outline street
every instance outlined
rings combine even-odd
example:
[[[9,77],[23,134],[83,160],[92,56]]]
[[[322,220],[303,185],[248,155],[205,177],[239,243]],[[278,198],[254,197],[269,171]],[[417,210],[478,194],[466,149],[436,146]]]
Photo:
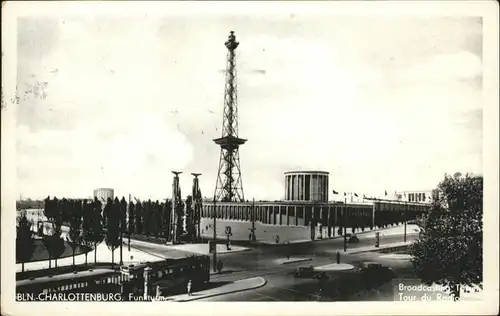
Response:
[[[343,254],[343,238],[316,241],[312,243],[283,245],[279,246],[260,245],[254,246],[248,251],[223,254],[218,254],[217,259],[223,260],[224,268],[221,274],[212,274],[210,278],[211,282],[220,281],[234,281],[259,276],[264,277],[267,281],[266,285],[257,289],[207,298],[201,301],[313,301],[319,299],[319,281],[312,279],[302,279],[293,277],[292,273],[299,266],[319,266],[335,262],[336,252],[341,252],[341,262],[354,264],[362,262],[372,261],[376,259],[384,265],[389,266],[398,273],[398,270],[408,270],[408,261],[395,261],[378,259],[379,255],[375,253]],[[151,253],[157,256],[173,256],[176,251],[162,245],[141,243],[133,246],[136,248]],[[349,249],[374,245],[374,238],[358,234],[359,242],[347,244]],[[364,296],[372,297],[376,296],[381,299],[392,299],[392,288],[387,286],[386,292],[381,294],[379,290],[372,293],[363,293]],[[384,236],[380,239],[380,245],[403,241],[404,236],[400,234]],[[279,264],[275,260],[286,258],[288,253],[293,258],[311,258],[311,261],[300,262],[287,264]],[[406,234],[408,242],[417,238],[417,233]],[[360,298],[353,297],[352,301]]]

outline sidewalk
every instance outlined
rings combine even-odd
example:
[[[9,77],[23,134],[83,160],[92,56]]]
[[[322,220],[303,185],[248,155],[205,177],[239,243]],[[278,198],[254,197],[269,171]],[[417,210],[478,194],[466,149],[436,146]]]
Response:
[[[404,225],[399,225],[394,227],[380,228],[371,230],[359,231],[353,234],[351,232],[349,228],[347,233],[353,235],[361,236],[365,238],[375,238],[376,233],[379,232],[380,233],[380,237],[404,234]],[[257,243],[267,245],[282,246],[288,244],[300,244],[320,242],[324,242],[332,240],[345,238],[343,235],[338,235],[328,238],[317,238],[313,240],[309,239],[298,240],[282,241],[278,243],[274,241],[262,240],[257,240]],[[407,225],[407,235],[418,234],[419,232],[419,226],[412,224]]]
[[[195,244],[188,244],[172,245],[166,246],[172,249],[175,249],[205,255],[209,255],[209,243],[197,243]],[[238,252],[250,250],[250,248],[238,246],[231,245],[230,250],[228,250],[225,244],[216,244],[216,248],[217,254],[221,254]]]
[[[184,294],[168,297],[165,299],[168,301],[181,302],[197,300],[211,297],[244,291],[262,287],[268,282],[263,277],[253,277],[255,278],[250,278],[236,281],[229,284],[225,285],[215,288],[193,293],[191,296]]]
[[[280,259],[276,259],[275,262],[279,264],[289,264],[301,262],[307,261],[311,261],[313,259],[309,258],[291,258],[289,259],[284,258]]]
[[[131,246],[133,249],[135,245],[142,245],[147,247],[151,250],[147,250],[139,249],[142,251],[155,255],[162,257],[166,257],[165,250],[172,254],[177,252],[178,254],[185,253],[209,255],[209,243],[198,243],[192,244],[188,243],[184,244],[178,244],[174,245],[170,244],[162,244],[136,240],[131,240]],[[245,251],[250,250],[250,248],[239,246],[231,245],[231,249],[227,250],[226,244],[216,244],[217,254],[222,254]],[[154,249],[153,248],[162,252],[155,253]]]
[[[407,246],[411,244],[412,244],[411,240],[406,242],[398,242],[394,243],[382,244],[378,248],[373,245],[374,246],[369,246],[350,249],[349,248],[345,254],[354,254],[366,252],[374,252],[379,251],[384,249],[388,249],[398,247]]]

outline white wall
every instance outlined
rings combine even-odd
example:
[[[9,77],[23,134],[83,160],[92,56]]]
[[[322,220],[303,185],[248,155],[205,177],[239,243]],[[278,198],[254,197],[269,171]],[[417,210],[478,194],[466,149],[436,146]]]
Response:
[[[310,240],[310,228],[302,226],[286,226],[263,224],[259,222],[255,222],[256,233],[256,237],[258,241],[274,242],[277,234],[280,238],[280,244],[289,241]],[[217,219],[217,238],[226,238],[225,229],[226,226],[231,226],[232,233],[231,240],[239,240],[248,241],[249,239],[250,230],[252,226],[251,222],[232,220],[223,220]],[[203,231],[203,236],[207,238],[213,238],[213,230],[210,226],[208,230],[205,227],[213,225],[213,219],[203,218],[201,222],[201,228]]]

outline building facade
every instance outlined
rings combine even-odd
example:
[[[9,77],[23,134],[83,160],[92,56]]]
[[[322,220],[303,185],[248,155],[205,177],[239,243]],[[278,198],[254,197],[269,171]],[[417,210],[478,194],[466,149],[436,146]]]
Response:
[[[424,203],[430,203],[435,197],[435,190],[416,190],[414,191],[401,191],[396,193],[397,200],[409,202]]]
[[[405,220],[414,220],[428,209],[428,204],[407,202],[374,200],[367,203],[322,202],[300,201],[275,201],[243,202],[203,202],[202,213],[202,218],[211,219],[215,218],[219,220],[241,222],[257,222],[268,225],[313,227],[322,226],[326,232],[327,237],[336,236],[335,227],[364,228],[401,223]]]
[[[285,173],[285,201],[307,201],[328,202],[329,193],[329,173],[322,171],[291,171]]]
[[[103,201],[107,201],[108,198],[114,199],[114,189],[110,188],[97,188],[99,189],[95,189],[94,192],[93,197],[96,198],[96,196],[99,200]]]

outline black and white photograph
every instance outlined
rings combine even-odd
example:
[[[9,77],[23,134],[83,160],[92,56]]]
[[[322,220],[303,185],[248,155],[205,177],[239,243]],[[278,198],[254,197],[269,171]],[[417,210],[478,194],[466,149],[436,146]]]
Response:
[[[498,44],[492,51],[485,39],[486,34],[498,34],[498,13],[485,17],[486,12],[498,10],[497,2],[479,1],[469,10],[414,14],[403,4],[389,15],[396,1],[379,10],[381,3],[365,4],[379,13],[362,12],[362,0],[341,12],[340,1],[258,3],[175,3],[95,2],[79,3],[45,3],[39,12],[32,11],[37,2],[5,5],[18,11],[2,49],[2,84],[2,210],[2,245],[2,279],[8,274],[10,299],[27,309],[38,302],[106,302],[98,313],[136,303],[139,311],[169,303],[216,302],[314,303],[334,310],[337,303],[382,302],[388,306],[400,303],[451,304],[449,311],[461,303],[479,304],[486,314],[498,312],[498,157],[498,103],[491,102],[491,92],[498,89],[498,68]],[[411,306],[406,313],[431,313]],[[486,272],[487,261],[495,272]],[[2,283],[2,302],[7,293]],[[19,315],[2,309],[6,315]]]

